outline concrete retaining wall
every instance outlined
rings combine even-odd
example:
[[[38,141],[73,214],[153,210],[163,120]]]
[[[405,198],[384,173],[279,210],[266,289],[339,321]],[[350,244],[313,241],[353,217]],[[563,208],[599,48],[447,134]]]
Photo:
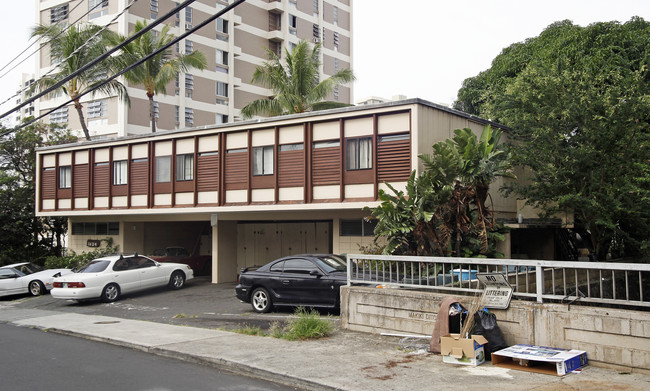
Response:
[[[650,374],[650,312],[601,308],[572,305],[569,311],[567,305],[530,302],[513,300],[507,310],[493,310],[508,344],[531,344],[583,350],[587,352],[590,364],[617,368]],[[343,327],[352,330],[374,333],[394,333],[432,335],[440,301],[448,295],[438,293],[396,289],[386,289],[343,286],[341,290],[341,319]],[[469,308],[472,298],[459,296],[459,301]]]

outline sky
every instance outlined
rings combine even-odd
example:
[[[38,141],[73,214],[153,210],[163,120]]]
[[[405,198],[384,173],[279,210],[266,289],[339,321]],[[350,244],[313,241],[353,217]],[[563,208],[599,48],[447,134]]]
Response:
[[[354,84],[354,102],[372,96],[390,98],[396,95],[404,95],[408,98],[421,98],[435,103],[452,104],[463,80],[489,68],[492,60],[507,46],[538,35],[552,22],[568,19],[583,27],[594,22],[618,20],[623,23],[635,15],[650,21],[650,1],[646,0],[465,0],[443,1],[421,0],[353,0],[353,70],[357,78]],[[0,68],[4,67],[29,45],[30,28],[35,24],[35,0],[12,1],[12,11],[0,15]],[[0,103],[11,97],[17,90],[22,72],[35,73],[34,60],[32,56],[13,71],[5,75],[15,62],[0,71]],[[0,114],[10,110],[17,99],[12,97],[9,102],[0,105]],[[34,45],[20,59],[36,50]]]

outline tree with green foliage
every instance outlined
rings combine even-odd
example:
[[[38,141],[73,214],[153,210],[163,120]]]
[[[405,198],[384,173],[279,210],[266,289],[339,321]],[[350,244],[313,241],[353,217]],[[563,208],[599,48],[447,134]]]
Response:
[[[149,113],[152,132],[156,132],[156,125],[154,97],[157,93],[166,94],[166,85],[176,77],[179,72],[186,72],[193,68],[201,70],[206,68],[207,62],[204,54],[197,50],[173,57],[170,49],[165,49],[147,60],[142,64],[132,69],[124,74],[126,80],[131,83],[144,86],[149,102]],[[174,40],[175,36],[169,33],[170,26],[165,24],[160,32],[148,31],[122,48],[122,53],[118,59],[125,68],[156,52]],[[146,21],[136,21],[133,34],[138,33],[147,26]],[[110,41],[116,45],[126,40],[126,37],[118,36],[113,36]]]
[[[13,132],[6,133],[0,140],[0,209],[2,213],[0,244],[0,265],[28,261],[36,262],[42,265],[46,257],[52,255],[62,255],[63,239],[67,229],[67,219],[63,217],[46,218],[35,216],[35,170],[36,148],[51,145],[73,142],[77,140],[68,130],[54,125],[45,125],[41,123],[36,123]]]
[[[307,41],[301,41],[290,51],[286,49],[284,62],[272,51],[267,49],[269,60],[255,69],[252,79],[252,83],[271,89],[274,95],[270,98],[259,99],[249,102],[241,111],[243,118],[251,118],[255,115],[264,115],[273,116],[321,110],[349,106],[349,104],[324,100],[340,85],[351,82],[355,79],[353,72],[349,69],[342,69],[324,80],[319,81],[320,55],[321,43],[316,44],[312,47]]]
[[[493,130],[488,124],[483,130],[479,139],[470,128],[456,129],[454,138],[433,145],[433,155],[419,155],[424,164],[424,170],[418,176],[414,170],[408,180],[405,193],[387,184],[393,194],[380,190],[379,197],[381,204],[371,212],[378,220],[374,235],[388,239],[384,252],[388,254],[426,255],[467,257],[480,256],[498,256],[496,242],[503,239],[503,229],[494,221],[488,202],[490,184],[498,177],[513,177],[509,155],[500,143],[502,131],[498,129]]]
[[[465,81],[459,93],[455,107],[500,122],[510,127],[509,137],[513,142],[513,163],[528,168],[530,178],[513,184],[507,188],[543,211],[543,218],[568,210],[574,213],[576,231],[589,240],[597,258],[620,257],[650,258],[650,184],[647,180],[650,164],[650,23],[636,17],[623,24],[617,22],[595,23],[584,28],[565,21],[552,24],[538,36],[506,48],[493,62],[491,68]]]
[[[40,78],[32,85],[34,90],[45,90],[55,85],[69,76],[74,75],[71,79],[62,85],[53,93],[62,92],[72,99],[76,110],[86,139],[90,140],[90,134],[84,118],[81,101],[81,95],[92,90],[109,96],[117,94],[118,98],[128,100],[128,94],[123,84],[115,79],[99,87],[100,83],[104,82],[108,75],[116,69],[117,64],[115,60],[110,57],[102,63],[78,73],[80,69],[107,52],[108,39],[115,34],[109,30],[102,30],[101,26],[91,25],[74,25],[70,26],[58,25],[39,25],[32,31],[32,37],[37,37],[49,42],[50,57],[51,65],[55,67],[53,73]]]

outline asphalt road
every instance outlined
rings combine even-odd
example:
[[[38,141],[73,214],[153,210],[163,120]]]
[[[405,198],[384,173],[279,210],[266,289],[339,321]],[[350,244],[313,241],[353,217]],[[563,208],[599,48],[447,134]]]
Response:
[[[171,324],[228,330],[238,329],[248,326],[268,329],[273,322],[285,322],[293,313],[292,308],[279,308],[268,314],[258,314],[253,311],[250,304],[240,302],[235,296],[234,288],[237,283],[212,284],[208,277],[199,277],[187,282],[186,287],[176,291],[165,288],[158,288],[123,296],[116,302],[108,304],[100,301],[93,301],[80,303],[52,298],[49,294],[37,297],[33,297],[26,295],[20,296],[0,297],[0,301],[12,301],[16,307],[79,313],[79,314],[102,315],[130,319],[143,320]],[[339,318],[337,313],[323,311],[322,313]]]
[[[93,390],[97,391],[132,390],[162,391],[167,390],[230,390],[234,391],[291,390],[292,388],[220,371],[206,366],[184,362],[139,351],[94,341],[4,324],[0,324],[0,389],[18,391],[25,390]]]

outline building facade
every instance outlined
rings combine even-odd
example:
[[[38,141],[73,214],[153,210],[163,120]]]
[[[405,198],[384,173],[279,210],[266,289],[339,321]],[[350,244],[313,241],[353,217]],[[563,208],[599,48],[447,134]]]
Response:
[[[69,247],[77,252],[87,251],[100,240],[109,237],[125,252],[151,254],[158,248],[181,246],[192,252],[212,256],[213,282],[234,281],[241,267],[263,264],[281,256],[300,253],[356,253],[373,241],[373,223],[363,219],[370,213],[363,208],[378,205],[378,191],[388,184],[403,190],[412,170],[421,168],[418,154],[431,152],[432,144],[452,137],[455,129],[469,127],[479,134],[488,121],[418,99],[302,114],[229,124],[44,148],[37,151],[37,216],[69,216]],[[553,236],[517,222],[518,214],[528,213],[515,198],[503,198],[496,190],[503,184],[500,180],[493,184],[492,199],[497,218],[511,222],[514,229],[500,250],[508,257],[519,255],[539,259],[553,259]]]
[[[166,87],[166,95],[158,94],[154,97],[158,131],[163,131],[239,121],[239,110],[252,100],[270,96],[272,91],[250,83],[254,69],[268,59],[266,48],[283,57],[285,49],[290,49],[301,40],[322,44],[321,57],[321,80],[341,69],[352,68],[352,4],[351,0],[248,0],[178,43],[172,49],[172,54],[184,53],[199,50],[205,54],[208,64],[205,70],[191,70],[180,75]],[[166,0],[142,0],[134,3],[111,25],[112,20],[130,4],[131,0],[51,0],[38,2],[39,23],[46,25],[57,23],[93,23],[99,25],[110,25],[110,29],[126,36],[132,33],[136,22],[144,19],[149,24],[170,11],[181,2]],[[149,102],[141,86],[127,85],[131,103],[130,107],[115,96],[87,95],[81,100],[92,138],[117,137],[150,133]],[[223,0],[197,0],[164,22],[171,27],[170,33],[179,36],[223,9],[233,1]],[[81,127],[73,106],[69,105],[51,113],[45,121],[67,124],[72,130],[80,131]],[[37,113],[44,113],[66,101],[66,96],[42,97],[37,104]],[[340,86],[329,99],[351,104],[352,98],[351,86]],[[50,70],[49,51],[45,49],[41,51],[38,61],[39,77]]]

